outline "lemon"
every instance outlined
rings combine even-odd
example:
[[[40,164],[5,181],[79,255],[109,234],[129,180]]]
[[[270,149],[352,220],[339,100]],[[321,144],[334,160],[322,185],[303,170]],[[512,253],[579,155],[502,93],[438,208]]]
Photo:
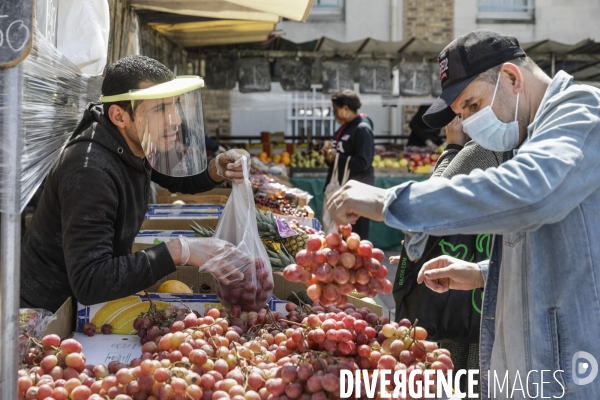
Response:
[[[404,159],[402,159],[398,162],[400,167],[404,167],[408,166],[408,160],[403,158]]]
[[[157,293],[170,293],[189,294],[193,293],[189,286],[182,282],[177,280],[167,280],[158,287]]]

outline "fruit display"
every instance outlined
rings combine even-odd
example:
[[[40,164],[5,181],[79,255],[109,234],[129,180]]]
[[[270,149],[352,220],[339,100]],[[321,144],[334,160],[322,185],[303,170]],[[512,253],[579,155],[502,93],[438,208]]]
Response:
[[[372,298],[379,293],[389,294],[393,286],[387,278],[388,271],[386,266],[381,264],[385,255],[382,250],[374,248],[371,242],[361,239],[357,234],[352,232],[352,228],[350,224],[338,227],[342,234],[331,233],[324,238],[317,235],[310,235],[307,244],[307,248],[297,253],[296,258],[296,264],[288,265],[283,272],[284,278],[292,282],[304,282],[307,286],[307,295],[314,301],[318,301],[324,305],[332,305],[341,307],[347,304],[348,300],[347,296],[354,291]]]
[[[435,165],[440,155],[445,147],[441,146],[433,152],[431,148],[415,147],[413,146],[405,148],[404,151],[387,151],[384,146],[379,145],[375,147],[375,153],[372,164],[373,168],[404,168],[408,167],[411,171],[421,173],[431,173],[431,167]]]
[[[308,218],[308,213],[303,209],[296,208],[291,205],[290,201],[284,198],[275,198],[271,197],[264,193],[258,193],[255,197],[255,201],[256,205],[262,208],[266,208],[270,209],[279,214],[287,215],[292,216],[298,218]]]
[[[194,313],[181,314],[168,327],[155,325],[146,330],[145,338],[152,329],[154,338],[143,343],[141,356],[132,360],[128,365],[115,360],[106,365],[88,365],[81,344],[75,339],[62,340],[56,335],[46,335],[27,351],[22,368],[18,372],[18,399],[93,400],[109,399],[120,400],[210,400],[225,399],[238,400],[297,399],[308,400],[339,399],[341,395],[341,371],[374,370],[406,371],[407,377],[402,379],[416,392],[422,387],[430,393],[438,386],[425,386],[424,374],[428,371],[441,371],[446,375],[454,369],[449,352],[426,340],[427,331],[405,320],[393,324],[387,317],[379,317],[365,308],[357,309],[352,303],[342,308],[328,308],[318,304],[308,305],[300,302],[299,306],[293,303],[286,304],[287,315],[265,309],[254,312],[245,312],[234,306],[229,311],[210,309],[202,317]],[[350,388],[352,398],[366,399],[390,397],[396,384],[392,381],[384,388],[377,383],[374,395],[367,396],[365,380]],[[395,400],[424,398],[425,393],[421,391],[422,396],[412,397],[391,396]],[[140,331],[145,325],[144,317],[135,320]],[[408,376],[413,370],[415,379],[409,380]]]
[[[293,168],[329,168],[325,161],[325,157],[327,150],[332,148],[333,146],[331,141],[325,141],[321,143],[314,140],[310,145],[308,150],[301,152],[296,152],[291,155],[291,161],[290,166]]]
[[[31,342],[32,338],[39,338],[44,330],[48,323],[55,319],[55,316],[49,311],[41,309],[21,308],[19,311],[19,319],[18,323],[19,329],[18,339],[19,353],[22,357]]]

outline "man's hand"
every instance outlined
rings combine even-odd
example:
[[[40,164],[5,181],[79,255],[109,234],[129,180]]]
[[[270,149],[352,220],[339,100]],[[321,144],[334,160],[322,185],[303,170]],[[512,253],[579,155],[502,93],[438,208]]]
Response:
[[[467,262],[447,256],[440,256],[425,263],[421,269],[417,277],[418,284],[425,282],[426,286],[438,293],[443,293],[451,289],[458,290],[471,290],[477,288],[483,288],[485,283],[483,277],[480,267],[476,264]]]
[[[354,180],[351,180],[333,194],[326,204],[327,208],[334,221],[339,224],[355,223],[359,217],[364,217],[376,221],[383,221],[383,206],[387,190],[364,184]]]
[[[246,151],[242,149],[233,149],[228,151],[225,153],[220,154],[214,159],[210,161],[209,168],[209,173],[212,180],[219,182],[224,179],[231,179],[236,183],[242,183],[244,178],[242,166],[242,157],[247,157],[247,166],[250,167],[250,154]]]
[[[458,116],[457,116],[445,127],[447,140],[446,139],[447,144],[457,144],[463,146],[467,143],[470,139],[467,134],[463,130],[462,123],[462,119]]]

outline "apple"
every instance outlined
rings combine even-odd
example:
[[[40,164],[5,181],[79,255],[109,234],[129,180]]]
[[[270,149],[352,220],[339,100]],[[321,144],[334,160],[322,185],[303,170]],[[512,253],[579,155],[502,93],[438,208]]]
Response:
[[[430,160],[434,162],[437,161],[439,158],[439,154],[433,153],[430,158],[432,159]]]
[[[422,156],[419,154],[415,154],[414,156],[413,154],[412,161],[418,162],[422,160]]]

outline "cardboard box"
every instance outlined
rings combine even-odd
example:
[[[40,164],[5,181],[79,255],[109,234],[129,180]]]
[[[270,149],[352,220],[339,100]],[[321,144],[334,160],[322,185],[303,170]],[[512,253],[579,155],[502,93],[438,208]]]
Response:
[[[203,313],[210,308],[222,308],[216,297],[213,276],[207,273],[200,273],[197,267],[191,266],[178,266],[176,271],[161,279],[154,285],[147,289],[160,302],[181,304],[180,299],[191,308]],[[306,291],[306,284],[286,281],[280,272],[273,272],[274,286],[273,294],[276,299],[272,299],[269,305],[272,309],[283,312],[288,298],[292,292]],[[154,293],[165,280],[178,280],[188,285],[194,293],[193,295],[182,295]],[[102,308],[103,304],[86,307],[78,304],[78,313],[79,325],[92,319],[95,314]],[[146,302],[145,296],[137,295],[140,300],[129,298],[115,300],[113,304],[106,308],[104,313],[110,315],[107,310],[112,307],[113,310],[130,307],[136,304]],[[381,317],[383,311],[382,307],[356,298],[349,297],[349,302],[358,307],[366,307]],[[145,248],[153,246],[149,244],[138,244]],[[122,330],[114,333],[128,334],[128,331]],[[138,306],[135,310],[144,308],[144,306]]]
[[[159,219],[145,219],[142,224],[140,230],[167,230],[171,231],[190,230],[193,221],[204,227],[216,228],[219,218],[215,216],[207,216],[205,217],[177,218]]]
[[[88,306],[78,304],[77,319],[77,331],[82,332],[83,325],[88,322],[94,323],[98,330],[104,324],[110,324],[113,328],[113,334],[130,335],[137,333],[133,327],[133,322],[140,314],[149,310],[150,302],[147,295],[139,294],[99,304]],[[184,306],[204,316],[208,310],[213,308],[222,309],[223,305],[219,301],[216,294],[188,294],[154,293],[150,292],[149,295],[154,305],[159,309],[163,310],[172,305],[179,307]],[[271,310],[285,312],[286,301],[282,301],[273,296],[267,303]]]
[[[75,322],[73,319],[73,300],[70,296],[55,313],[56,319],[48,324],[42,333],[41,337],[51,334],[56,334],[62,339],[68,338],[74,330]]]
[[[157,200],[159,204],[171,204],[175,201],[180,200],[187,204],[215,204],[224,205],[231,193],[231,189],[214,189],[206,192],[190,195],[192,194],[172,193],[165,189],[159,189],[157,192]]]

